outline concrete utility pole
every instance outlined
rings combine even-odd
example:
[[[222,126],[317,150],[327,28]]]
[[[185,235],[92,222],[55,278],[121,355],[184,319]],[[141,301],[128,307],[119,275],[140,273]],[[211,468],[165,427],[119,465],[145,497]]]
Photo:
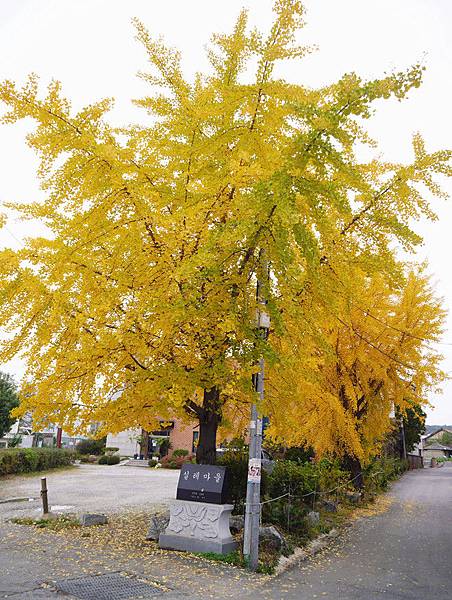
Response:
[[[402,448],[403,456],[404,460],[407,460],[407,456],[406,441],[404,423],[403,417],[402,416],[400,420],[400,424],[402,443]]]
[[[257,404],[253,404],[251,408],[251,416],[249,432],[249,455],[247,487],[243,553],[248,562],[250,569],[256,571],[258,564],[260,513],[261,454],[262,444],[262,419],[259,415],[259,408]],[[257,287],[257,299],[259,306],[257,313],[257,325],[264,340],[268,337],[269,324],[269,317],[263,309],[266,303],[261,294],[261,285],[258,280]],[[253,378],[255,390],[259,393],[259,406],[264,399],[264,358],[259,359],[259,371]]]

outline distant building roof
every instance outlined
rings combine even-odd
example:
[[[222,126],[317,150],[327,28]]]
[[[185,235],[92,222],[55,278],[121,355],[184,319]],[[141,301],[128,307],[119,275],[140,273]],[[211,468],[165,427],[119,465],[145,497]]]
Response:
[[[433,431],[428,434],[421,436],[421,439],[425,440],[441,432],[448,433],[452,434],[452,430],[444,427],[441,427],[436,430]]]

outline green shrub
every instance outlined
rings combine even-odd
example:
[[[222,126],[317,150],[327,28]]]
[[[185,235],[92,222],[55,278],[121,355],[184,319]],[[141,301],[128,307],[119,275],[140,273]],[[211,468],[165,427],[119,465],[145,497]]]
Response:
[[[217,460],[217,464],[227,468],[227,486],[229,493],[228,501],[235,505],[234,514],[242,514],[246,497],[246,493],[248,470],[248,453],[244,450],[230,450],[221,455]],[[265,496],[267,489],[268,474],[262,470],[261,487],[261,497]]]
[[[436,461],[439,463],[448,462],[452,461],[452,457],[448,457],[442,456],[440,457],[436,457]]]
[[[19,447],[22,441],[22,436],[20,435],[14,434],[13,438],[9,439],[8,440],[7,448],[14,448]]]
[[[175,456],[174,455],[170,457],[166,456],[162,458],[160,462],[163,468],[176,469],[180,469],[183,464],[190,463],[195,463],[195,455],[181,456]]]
[[[40,463],[45,461],[40,461],[40,457],[38,453],[36,453],[34,449],[28,448],[23,450],[22,455],[22,464],[23,472],[29,472],[38,470],[38,465],[41,466]]]
[[[101,456],[98,461],[98,464],[114,465],[119,463],[121,458],[117,455],[104,454],[106,455]]]
[[[335,460],[323,459],[314,465],[318,472],[318,480],[319,490],[324,494],[332,490],[339,495],[344,492],[353,488],[353,484],[348,482],[350,482],[351,476],[349,472],[342,468],[340,461],[337,459]]]
[[[80,455],[79,457],[81,462],[84,463],[96,463],[98,459],[98,457],[94,455]]]
[[[283,530],[300,535],[308,534],[308,528],[305,517],[310,508],[299,499],[290,499],[286,497],[276,501],[263,504],[262,511],[262,518],[264,523],[269,523],[277,526]]]
[[[283,497],[273,502],[263,503],[263,518],[265,522],[274,524],[302,539],[309,537],[312,526],[306,522],[306,515],[313,507],[321,492],[324,499],[328,497],[327,492],[338,489],[337,493],[347,489],[350,477],[348,473],[342,469],[338,460],[323,460],[317,463],[288,460],[277,460],[275,466],[269,478],[269,499]],[[295,451],[292,457],[296,456]]]
[[[15,448],[11,449],[0,449],[0,476],[30,472],[47,470],[53,468],[70,465],[75,458],[74,452],[66,449],[50,448]]]
[[[303,463],[307,462],[314,457],[314,452],[312,448],[300,447],[290,447],[285,450],[284,455],[284,460],[288,460],[296,462]]]
[[[185,449],[175,449],[173,453],[172,452],[172,457],[176,458],[179,457],[185,457],[189,455],[189,451]]]
[[[317,464],[306,463],[302,464],[291,461],[286,461],[277,461],[273,470],[269,478],[269,487],[268,489],[270,497],[276,497],[288,493],[293,497],[300,499],[305,496],[317,490],[319,485],[319,470]]]
[[[408,465],[406,461],[397,458],[387,457],[379,457],[372,460],[363,471],[366,492],[371,493],[378,493],[379,491],[386,490],[390,482],[398,478],[408,469]]]
[[[104,453],[105,449],[106,441],[105,437],[99,440],[91,439],[82,440],[76,445],[76,450],[79,454],[92,455],[100,455]]]

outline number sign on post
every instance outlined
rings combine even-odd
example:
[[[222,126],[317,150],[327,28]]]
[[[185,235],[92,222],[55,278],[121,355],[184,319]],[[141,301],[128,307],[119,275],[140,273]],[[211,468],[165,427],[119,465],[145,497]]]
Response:
[[[177,499],[218,504],[226,504],[228,499],[227,496],[228,490],[227,485],[226,468],[221,466],[188,464],[184,464],[181,468],[176,497]]]
[[[257,458],[250,458],[248,465],[248,482],[257,483],[261,482],[261,459]]]

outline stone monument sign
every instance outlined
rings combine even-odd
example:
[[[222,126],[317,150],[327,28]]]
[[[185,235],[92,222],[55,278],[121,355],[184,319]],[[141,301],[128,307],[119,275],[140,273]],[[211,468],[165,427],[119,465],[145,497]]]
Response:
[[[219,466],[187,464],[182,466],[178,484],[176,498],[182,500],[188,500],[218,504],[226,504],[227,484],[227,472],[225,467]]]
[[[182,466],[175,500],[170,505],[170,520],[165,530],[159,537],[159,545],[163,548],[196,552],[212,552],[222,554],[226,554],[236,549],[237,545],[230,532],[229,525],[229,519],[234,505],[225,503],[228,494],[227,483],[227,472],[225,468],[220,466],[187,464]]]

